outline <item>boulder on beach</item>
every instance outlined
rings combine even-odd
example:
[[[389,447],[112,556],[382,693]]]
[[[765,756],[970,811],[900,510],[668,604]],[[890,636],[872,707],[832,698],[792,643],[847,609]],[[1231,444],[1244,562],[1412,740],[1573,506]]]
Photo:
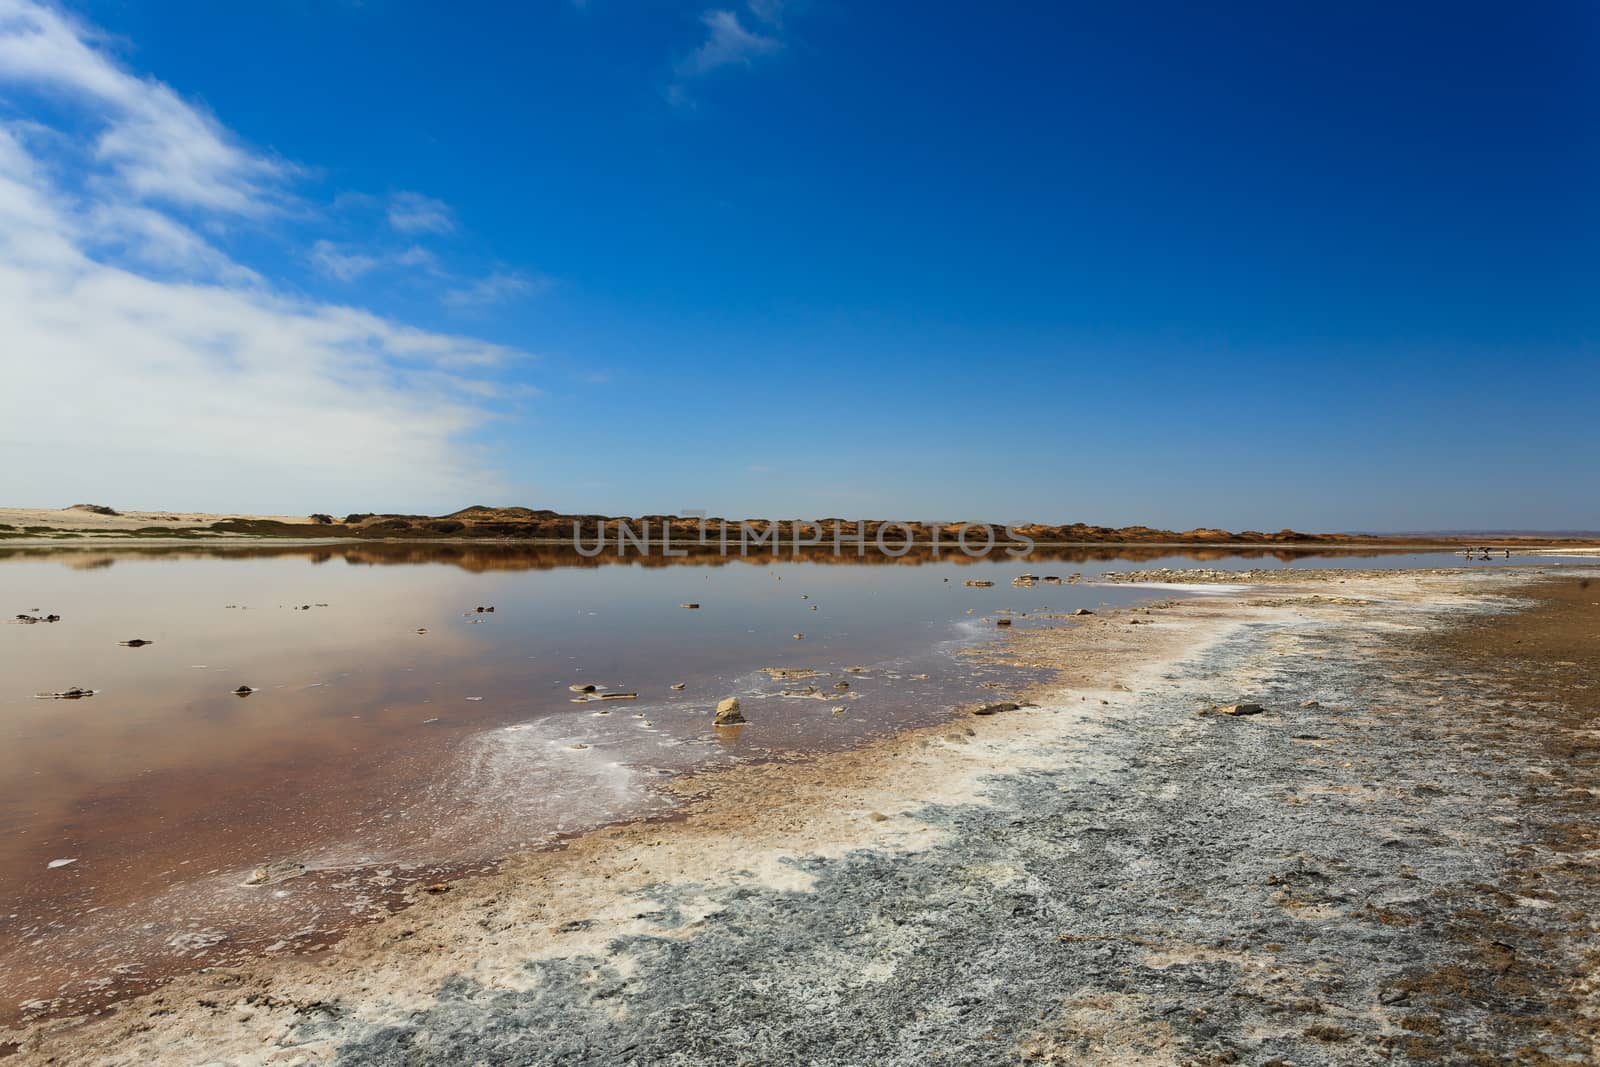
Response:
[[[716,708],[714,724],[720,726],[742,724],[747,721],[742,714],[741,706],[737,697],[729,697],[719,702]]]

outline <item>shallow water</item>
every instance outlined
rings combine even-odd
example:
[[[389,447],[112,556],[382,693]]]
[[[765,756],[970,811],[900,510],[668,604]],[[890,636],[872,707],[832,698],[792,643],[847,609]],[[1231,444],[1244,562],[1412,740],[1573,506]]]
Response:
[[[0,1020],[49,1001],[52,1011],[95,1005],[173,972],[257,953],[303,950],[394,907],[406,885],[491,864],[497,857],[610,821],[670,812],[657,787],[665,776],[731,762],[848,745],[875,734],[935,720],[953,707],[1029,679],[958,653],[995,634],[994,618],[1007,609],[1026,627],[1044,616],[1150,598],[1149,589],[1087,585],[1099,572],[1151,567],[1454,566],[1463,560],[1444,554],[1170,552],[1138,549],[1042,550],[1026,561],[721,558],[588,559],[552,546],[367,544],[342,548],[57,549],[0,553],[0,614],[59,614],[60,622],[0,627],[0,973],[8,979]],[[750,724],[732,731],[711,728],[715,702],[739,695]],[[303,864],[304,875],[248,885],[257,866]],[[1080,584],[1009,585],[1022,572],[1085,577]],[[759,672],[761,666],[816,669],[818,676],[786,681]],[[638,694],[635,700],[582,699],[571,685]],[[96,692],[79,701],[38,698],[75,685]]]

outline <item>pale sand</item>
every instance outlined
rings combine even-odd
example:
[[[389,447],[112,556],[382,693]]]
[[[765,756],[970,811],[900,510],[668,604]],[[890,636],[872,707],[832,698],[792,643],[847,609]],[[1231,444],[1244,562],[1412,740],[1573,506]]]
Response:
[[[233,513],[218,514],[183,511],[123,511],[113,517],[74,507],[58,509],[0,507],[0,523],[11,525],[20,530],[30,526],[47,526],[54,530],[89,533],[102,533],[156,526],[204,527],[225,519],[262,519],[289,524],[316,525],[309,516],[268,516]]]
[[[1483,595],[1483,586],[1443,576],[1364,572],[1341,577],[1338,599],[1262,590],[1107,613],[1048,630],[1018,632],[999,644],[1006,661],[1061,669],[1052,685],[1031,695],[1041,706],[984,717],[965,716],[850,751],[678,780],[672,788],[686,799],[682,822],[611,827],[573,840],[566,849],[512,859],[498,874],[456,884],[447,894],[419,895],[416,906],[353,934],[320,958],[268,958],[235,970],[194,975],[119,1006],[104,1018],[44,1021],[0,1037],[21,1044],[17,1062],[135,1064],[170,1063],[290,1064],[330,1062],[350,1036],[399,1023],[437,1003],[442,984],[459,977],[492,989],[526,992],[535,981],[529,961],[607,956],[616,940],[630,935],[690,939],[715,922],[729,886],[808,893],[812,880],[802,861],[862,851],[905,856],[940,847],[947,831],[920,816],[932,806],[988,804],[993,781],[1066,762],[1094,766],[1097,716],[1133,703],[1188,661],[1247,627],[1272,625],[1289,634],[1310,614],[1363,627],[1368,603],[1440,603]],[[1101,1062],[1165,1062],[1117,1052],[1116,1013],[1107,1005],[1077,1007],[1111,1029]],[[641,899],[669,891],[688,921],[664,926],[641,909]],[[324,1004],[338,1004],[337,1019],[309,1037],[305,1022]],[[612,954],[611,965],[625,975],[629,962]]]

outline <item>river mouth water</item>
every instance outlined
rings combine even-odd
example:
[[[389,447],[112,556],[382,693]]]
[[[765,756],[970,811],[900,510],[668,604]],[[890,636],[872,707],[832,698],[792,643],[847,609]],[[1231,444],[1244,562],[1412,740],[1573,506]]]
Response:
[[[0,552],[0,614],[61,617],[0,627],[0,970],[6,989],[0,1020],[95,1009],[177,973],[269,953],[310,951],[396,908],[417,885],[490,868],[498,858],[618,820],[672,815],[662,782],[676,774],[857,744],[871,736],[937,721],[956,706],[991,699],[1037,678],[961,654],[999,634],[995,620],[1010,611],[1017,627],[1053,624],[1050,616],[1149,599],[1151,589],[1093,585],[1098,573],[1147,567],[1455,566],[1453,555],[1040,548],[1029,558],[887,560],[836,555],[594,559],[555,546],[360,544],[174,549],[62,548]],[[740,697],[748,725],[714,729],[711,712],[724,696]],[[1020,588],[1010,582],[1024,572],[1064,579]],[[74,687],[95,691],[80,700],[39,697]],[[761,667],[817,673],[775,678]]]

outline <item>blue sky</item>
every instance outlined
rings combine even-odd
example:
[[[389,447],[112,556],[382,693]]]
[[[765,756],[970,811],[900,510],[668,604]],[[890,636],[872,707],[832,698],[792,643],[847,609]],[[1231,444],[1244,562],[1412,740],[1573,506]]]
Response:
[[[1289,5],[951,5],[759,0],[738,5],[590,0],[442,8],[438,5],[0,0],[0,362],[19,387],[0,399],[0,498],[9,503],[273,510],[445,510],[478,501],[582,511],[1008,519],[1273,528],[1600,527],[1600,502],[1587,490],[1596,461],[1600,13],[1589,4]]]

